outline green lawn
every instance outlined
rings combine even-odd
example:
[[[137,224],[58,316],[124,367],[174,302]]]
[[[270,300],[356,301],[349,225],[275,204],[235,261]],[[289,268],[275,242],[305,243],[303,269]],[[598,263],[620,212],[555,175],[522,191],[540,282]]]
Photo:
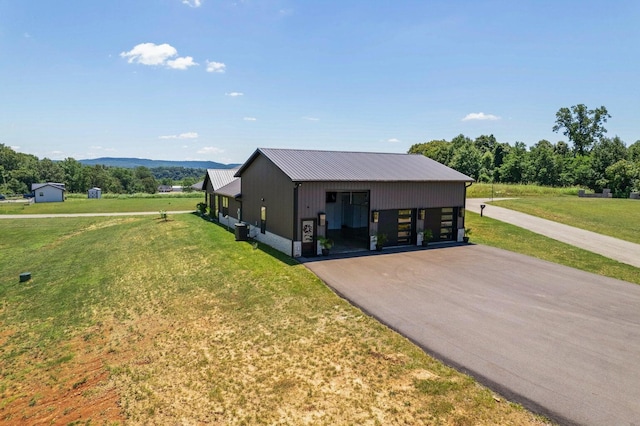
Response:
[[[518,227],[467,211],[465,217],[466,225],[472,229],[471,242],[488,245],[519,253],[609,277],[619,279],[633,283],[640,284],[640,275],[637,268],[567,244],[549,238]]]
[[[147,196],[123,196],[116,198],[87,199],[85,195],[81,198],[69,197],[63,202],[47,203],[30,203],[25,202],[15,203],[0,203],[0,215],[5,214],[55,214],[78,213],[101,213],[124,212],[150,212],[163,210],[172,211],[195,210],[197,203],[204,202],[204,194],[199,193],[191,194]]]
[[[430,357],[414,345],[335,295],[302,265],[271,250],[235,240],[233,234],[192,214],[170,216],[168,222],[152,216],[21,220],[3,219],[0,247],[0,423],[47,424],[398,424],[513,425],[542,424],[541,420]],[[32,272],[32,281],[18,283],[19,273]]]
[[[495,201],[495,205],[526,213],[569,225],[640,244],[640,201],[628,199],[613,199],[581,198],[575,197],[530,197],[511,200]]]

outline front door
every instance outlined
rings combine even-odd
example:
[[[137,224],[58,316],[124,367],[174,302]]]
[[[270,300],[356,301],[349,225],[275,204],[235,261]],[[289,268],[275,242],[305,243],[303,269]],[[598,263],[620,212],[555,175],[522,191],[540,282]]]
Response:
[[[302,219],[301,223],[302,233],[302,256],[305,257],[314,256],[317,254],[316,249],[316,219]]]

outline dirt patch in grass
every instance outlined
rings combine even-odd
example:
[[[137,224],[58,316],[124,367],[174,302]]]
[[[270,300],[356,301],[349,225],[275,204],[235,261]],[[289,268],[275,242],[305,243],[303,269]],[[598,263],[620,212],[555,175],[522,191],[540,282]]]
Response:
[[[78,421],[90,421],[95,424],[110,424],[122,422],[124,418],[119,403],[120,397],[114,385],[109,380],[110,374],[106,365],[111,355],[103,352],[101,343],[108,339],[108,333],[100,333],[89,339],[81,337],[75,338],[59,350],[54,351],[54,358],[42,356],[42,352],[38,351],[18,357],[11,367],[13,374],[20,375],[19,385],[9,386],[3,390],[1,399],[5,401],[0,407],[0,424],[72,424]]]

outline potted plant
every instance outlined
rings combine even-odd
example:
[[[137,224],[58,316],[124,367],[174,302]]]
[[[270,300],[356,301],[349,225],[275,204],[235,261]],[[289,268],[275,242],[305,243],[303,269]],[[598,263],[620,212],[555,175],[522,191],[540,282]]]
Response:
[[[466,243],[470,242],[469,241],[469,235],[471,235],[472,231],[472,229],[470,228],[465,228],[464,231],[463,241]]]
[[[422,241],[422,245],[426,247],[433,237],[433,233],[431,229],[426,229],[422,231],[423,238]]]
[[[380,233],[380,232],[376,234],[376,249],[377,251],[381,251],[384,245],[387,241],[387,235],[384,233]]]
[[[321,247],[322,253],[325,256],[327,256],[334,243],[332,239],[321,236],[318,236],[318,241]]]

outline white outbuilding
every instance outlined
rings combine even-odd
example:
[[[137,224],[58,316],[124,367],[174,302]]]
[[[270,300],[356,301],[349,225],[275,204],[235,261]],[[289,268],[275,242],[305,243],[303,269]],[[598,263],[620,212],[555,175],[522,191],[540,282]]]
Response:
[[[40,183],[32,184],[32,191],[34,194],[36,203],[43,202],[63,202],[64,200],[65,184],[59,183],[48,182],[46,183]]]
[[[102,192],[101,188],[95,187],[88,190],[88,198],[91,199],[96,199],[101,198]]]

